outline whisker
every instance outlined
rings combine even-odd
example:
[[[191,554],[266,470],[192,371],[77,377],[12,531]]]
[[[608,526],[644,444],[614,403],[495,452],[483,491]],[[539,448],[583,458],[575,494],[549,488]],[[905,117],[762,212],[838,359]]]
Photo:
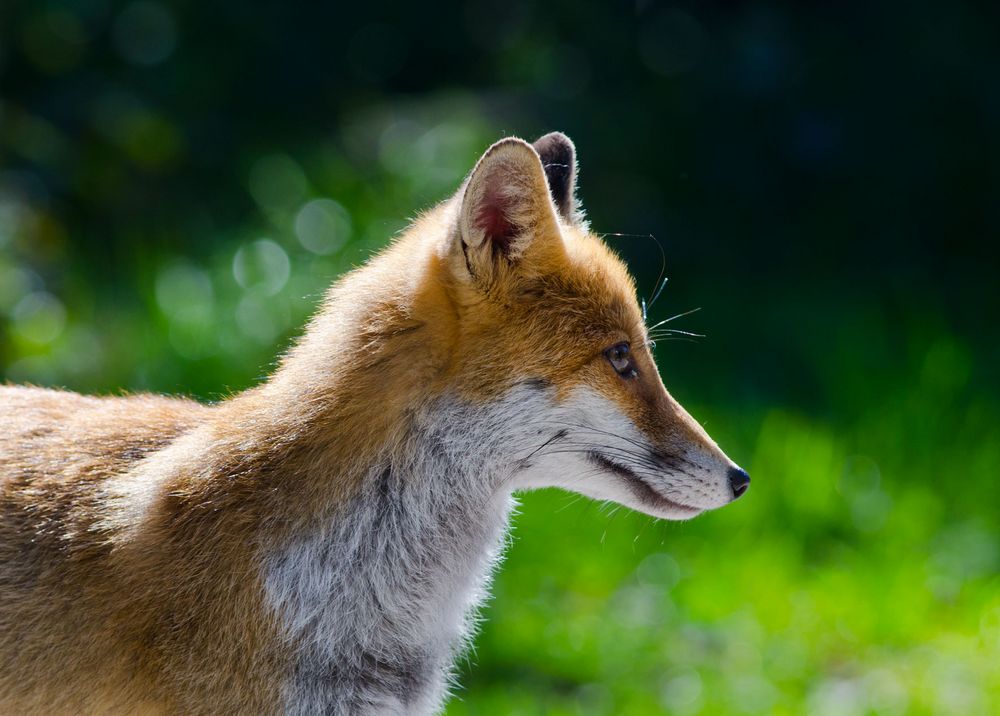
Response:
[[[696,312],[701,310],[701,306],[688,311],[677,314],[661,321],[654,325],[649,327],[647,331],[652,331],[661,326],[672,321],[685,316],[690,315]]]
[[[650,307],[654,304],[661,294],[663,290],[667,284],[669,278],[664,276],[662,280],[659,284],[659,286],[650,302]],[[661,273],[662,276],[662,270]],[[658,280],[659,283],[659,277]]]
[[[699,343],[701,339],[700,338],[681,336],[660,336],[655,339],[656,342],[676,342]]]
[[[584,499],[584,495],[577,493],[561,507],[558,508],[554,511],[558,514],[568,509],[578,503]]]
[[[599,234],[602,239],[608,236],[630,238],[648,238],[653,240],[657,247],[661,256],[661,269],[654,284],[655,290],[653,297],[649,300],[648,305],[650,307],[656,302],[666,284],[668,279],[664,275],[666,264],[665,252],[662,245],[652,233],[646,234],[636,234],[613,232],[607,232]],[[643,320],[645,322],[647,314],[647,303],[644,297],[641,301]]]
[[[599,448],[581,449],[562,449],[550,451],[546,453],[547,455],[568,454],[580,454],[587,456],[595,452],[606,454],[610,453],[618,463],[627,467],[657,471],[663,470],[663,467],[649,460],[645,460],[626,451],[610,446],[600,446]]]
[[[565,437],[565,432],[559,431],[539,446],[528,455],[520,460],[525,463],[532,458],[537,453],[544,448],[552,443]]]
[[[659,328],[657,336],[662,337],[666,334],[678,334],[693,337],[702,338],[707,337],[703,334],[700,334],[688,331],[677,329],[669,329]]]
[[[644,520],[639,530],[634,537],[632,545],[634,550],[637,543],[645,530],[652,521],[653,520]]]
[[[574,423],[567,421],[561,421],[549,420],[548,423],[554,425],[562,425],[560,426],[575,428],[609,436],[622,440],[642,449],[649,449],[649,446],[637,440],[609,431],[579,423]]]

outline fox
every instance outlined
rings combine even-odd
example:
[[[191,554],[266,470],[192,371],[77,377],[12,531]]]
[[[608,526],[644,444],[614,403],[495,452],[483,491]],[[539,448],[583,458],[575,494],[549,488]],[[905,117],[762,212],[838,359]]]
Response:
[[[478,612],[504,548],[510,517],[520,491],[555,486],[667,520],[685,520],[732,502],[747,491],[750,480],[667,391],[659,375],[635,285],[625,265],[589,227],[577,196],[577,149],[566,135],[554,131],[531,143],[511,136],[489,146],[454,195],[419,217],[384,250],[333,283],[315,315],[266,381],[213,404],[150,394],[92,397],[61,390],[9,385],[0,386],[0,714],[439,714],[455,685],[454,662],[472,640]]]

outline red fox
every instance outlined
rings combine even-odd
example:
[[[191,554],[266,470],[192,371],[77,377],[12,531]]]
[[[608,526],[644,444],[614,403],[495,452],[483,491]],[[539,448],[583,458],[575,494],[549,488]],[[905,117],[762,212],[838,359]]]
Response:
[[[507,137],[487,150],[456,194],[420,218],[388,249],[332,285],[319,312],[267,382],[214,405],[151,395],[99,398],[29,387],[0,386],[0,714],[422,714],[440,711],[452,683],[452,661],[470,639],[472,619],[502,550],[514,491],[555,485],[663,518],[682,520],[724,505],[746,492],[750,480],[663,388],[632,280],[623,264],[587,226],[576,198],[576,153],[568,137],[554,132],[533,143]]]

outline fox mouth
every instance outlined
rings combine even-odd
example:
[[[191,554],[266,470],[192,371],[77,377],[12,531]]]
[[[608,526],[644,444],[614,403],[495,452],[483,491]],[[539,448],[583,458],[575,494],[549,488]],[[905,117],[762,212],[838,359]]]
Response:
[[[639,501],[656,509],[668,509],[673,511],[687,513],[693,516],[703,510],[676,502],[662,495],[630,468],[615,461],[595,450],[591,450],[587,454],[588,459],[594,464],[619,477],[625,482],[629,489]]]

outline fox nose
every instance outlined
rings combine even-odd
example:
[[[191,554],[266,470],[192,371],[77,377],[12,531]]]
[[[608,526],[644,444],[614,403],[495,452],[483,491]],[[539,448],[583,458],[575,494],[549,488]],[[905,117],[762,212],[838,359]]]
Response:
[[[733,495],[734,500],[740,497],[748,490],[750,482],[750,477],[748,473],[741,468],[733,466],[728,470],[728,479]]]

